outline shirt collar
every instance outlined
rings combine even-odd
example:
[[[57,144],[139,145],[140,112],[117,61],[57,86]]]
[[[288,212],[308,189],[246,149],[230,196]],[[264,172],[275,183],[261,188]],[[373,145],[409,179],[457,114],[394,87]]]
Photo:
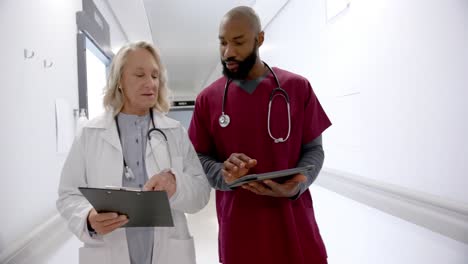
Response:
[[[94,119],[89,121],[84,127],[99,128],[109,129],[115,124],[114,118],[114,114],[107,110],[104,114]],[[157,128],[166,129],[176,128],[176,127],[180,126],[180,122],[175,120],[168,117],[164,114],[153,108],[154,120]]]

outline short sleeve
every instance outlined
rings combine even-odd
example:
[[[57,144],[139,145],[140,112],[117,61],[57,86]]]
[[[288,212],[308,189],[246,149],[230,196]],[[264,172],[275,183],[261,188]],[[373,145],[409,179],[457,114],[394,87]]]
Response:
[[[331,125],[331,123],[328,117],[323,109],[312,88],[309,82],[306,80],[306,87],[307,85],[306,94],[306,99],[304,107],[304,116],[303,133],[302,144],[306,144],[310,142],[316,138]]]
[[[210,117],[209,113],[209,109],[206,98],[201,93],[196,100],[195,106],[191,122],[188,131],[189,137],[197,153],[208,155],[212,154],[213,144],[210,133],[209,128],[209,121]]]

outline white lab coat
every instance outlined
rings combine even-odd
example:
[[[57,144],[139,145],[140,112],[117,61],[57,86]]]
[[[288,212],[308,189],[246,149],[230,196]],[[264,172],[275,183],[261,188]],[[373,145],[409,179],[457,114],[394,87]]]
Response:
[[[92,206],[79,192],[78,187],[83,186],[93,187],[116,186],[122,186],[123,164],[122,150],[112,113],[107,113],[88,122],[75,139],[63,168],[61,177],[57,207],[60,213],[66,220],[70,230],[85,244],[79,250],[80,263],[99,263],[126,264],[130,263],[125,229],[119,228],[108,234],[91,237],[87,229],[87,217]],[[195,255],[194,242],[189,232],[186,220],[185,213],[195,213],[204,207],[209,199],[210,187],[197,156],[184,128],[178,122],[154,110],[155,125],[163,130],[167,137],[172,158],[172,166],[176,179],[176,193],[169,199],[175,227],[156,227],[154,234],[153,264],[190,264],[195,263]],[[146,147],[146,169],[149,177],[170,166],[166,144],[162,136],[152,136],[151,142],[157,165],[152,155],[149,142]]]

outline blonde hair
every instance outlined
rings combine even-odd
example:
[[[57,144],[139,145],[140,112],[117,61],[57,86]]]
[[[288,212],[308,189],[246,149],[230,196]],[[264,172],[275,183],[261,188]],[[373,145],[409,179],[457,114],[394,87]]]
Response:
[[[159,84],[158,95],[152,107],[161,112],[166,113],[170,110],[170,104],[169,95],[170,91],[167,85],[167,73],[165,68],[161,61],[159,51],[150,43],[143,41],[130,43],[122,47],[114,57],[111,64],[104,93],[103,105],[107,110],[111,111],[116,115],[120,112],[124,104],[124,99],[122,91],[119,88],[122,75],[123,69],[127,61],[128,54],[132,51],[142,48],[150,52],[153,56],[159,68]]]

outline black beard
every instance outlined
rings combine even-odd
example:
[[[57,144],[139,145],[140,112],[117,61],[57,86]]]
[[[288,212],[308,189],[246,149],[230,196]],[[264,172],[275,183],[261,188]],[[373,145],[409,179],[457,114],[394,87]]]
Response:
[[[248,56],[242,61],[235,60],[234,58],[229,58],[225,60],[226,61],[221,60],[223,68],[223,75],[227,77],[228,79],[239,80],[245,80],[253,67],[254,66],[257,59],[257,52],[255,48],[254,46],[254,48],[250,55]],[[236,72],[231,72],[226,66],[226,62],[230,62],[230,61],[238,63],[238,67]]]

